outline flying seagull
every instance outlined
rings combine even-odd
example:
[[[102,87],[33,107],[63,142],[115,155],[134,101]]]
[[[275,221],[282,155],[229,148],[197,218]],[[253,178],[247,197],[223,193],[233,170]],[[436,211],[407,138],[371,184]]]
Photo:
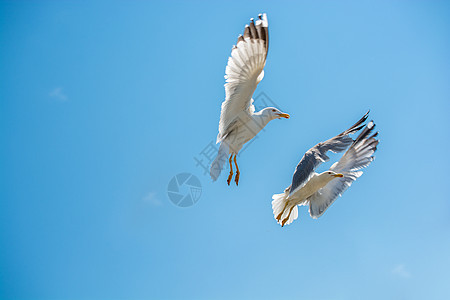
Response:
[[[217,156],[211,165],[210,172],[213,181],[217,180],[228,158],[230,168],[230,172],[227,181],[229,186],[233,175],[232,159],[234,155],[234,163],[236,167],[235,181],[238,186],[240,172],[236,160],[236,156],[243,146],[246,143],[255,137],[259,131],[267,125],[269,121],[281,118],[290,118],[289,114],[282,112],[276,108],[272,107],[268,107],[256,112],[253,103],[252,96],[258,84],[264,78],[264,70],[268,49],[268,22],[266,14],[260,14],[256,23],[252,18],[249,24],[245,26],[244,33],[238,37],[237,44],[233,47],[226,67],[225,76],[226,81],[225,88],[226,97],[221,107],[221,113],[219,125],[219,131],[216,143],[220,144]]]
[[[272,207],[275,219],[282,226],[292,223],[298,216],[298,210],[297,205],[309,205],[309,212],[312,218],[316,219],[322,215],[326,210],[356,179],[362,175],[361,169],[368,166],[374,159],[373,155],[376,150],[379,142],[376,138],[378,132],[370,136],[375,127],[374,121],[370,121],[366,127],[363,123],[367,120],[368,111],[359,121],[347,130],[336,136],[324,142],[319,143],[307,151],[297,166],[293,176],[292,183],[283,193],[273,195]],[[315,173],[315,169],[322,163],[329,160],[326,152],[331,151],[335,153],[347,150],[338,162],[334,163],[329,170],[319,174]],[[365,127],[354,141],[349,135],[359,131],[359,130]]]

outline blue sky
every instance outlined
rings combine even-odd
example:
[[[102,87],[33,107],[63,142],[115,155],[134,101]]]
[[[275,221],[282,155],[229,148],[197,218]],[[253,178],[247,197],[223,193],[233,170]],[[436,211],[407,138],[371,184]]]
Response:
[[[0,130],[1,134],[0,269],[0,299],[325,299],[448,299],[450,295],[450,206],[448,197],[450,132],[450,2],[443,1],[307,1],[146,2],[4,1],[0,3]],[[257,87],[292,116],[290,120],[273,120],[239,158],[241,173],[240,186],[227,186],[224,175],[214,184],[193,159],[216,137],[221,103],[224,97],[224,69],[232,46],[248,20],[265,11],[269,17],[270,45],[264,80]],[[271,196],[289,185],[294,168],[306,150],[318,142],[338,134],[359,119],[370,108],[382,140],[374,162],[357,182],[318,220],[311,220],[305,208],[300,209],[298,220],[283,229],[275,223],[271,209]],[[202,184],[202,196],[194,206],[180,209],[169,201],[166,187],[173,176],[184,171],[196,175]]]

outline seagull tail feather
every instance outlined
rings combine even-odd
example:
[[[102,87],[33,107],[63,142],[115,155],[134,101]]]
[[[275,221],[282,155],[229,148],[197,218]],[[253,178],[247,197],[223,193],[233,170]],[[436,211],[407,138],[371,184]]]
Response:
[[[225,163],[227,160],[229,152],[229,147],[227,143],[226,142],[222,142],[219,148],[218,153],[216,157],[212,163],[210,169],[210,175],[214,182],[215,181],[216,181],[220,175],[222,170],[224,167]]]
[[[273,201],[272,202],[272,206],[274,217],[281,226],[287,225],[291,223],[298,218],[298,209],[297,205],[292,206],[287,199],[289,193],[285,191],[284,193],[278,194],[274,194],[272,197]]]

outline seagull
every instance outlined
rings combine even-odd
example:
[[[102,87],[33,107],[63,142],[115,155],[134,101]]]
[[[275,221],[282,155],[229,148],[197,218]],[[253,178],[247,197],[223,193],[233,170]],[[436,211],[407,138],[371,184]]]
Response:
[[[264,70],[268,49],[268,22],[266,14],[260,14],[257,21],[250,19],[250,23],[245,26],[244,33],[238,37],[237,44],[233,47],[226,67],[225,76],[226,81],[225,86],[226,97],[221,106],[221,114],[219,124],[219,132],[215,143],[220,144],[217,156],[211,164],[210,172],[213,182],[217,180],[227,160],[230,166],[230,172],[227,181],[229,186],[233,176],[232,160],[234,155],[234,163],[236,167],[235,183],[238,185],[240,173],[236,158],[243,145],[255,137],[261,129],[265,127],[271,120],[283,118],[290,118],[289,114],[282,112],[274,107],[268,107],[256,112],[253,103],[252,96],[258,84],[264,78]]]
[[[319,143],[307,151],[297,166],[293,176],[292,183],[283,193],[273,195],[272,206],[274,217],[281,226],[292,223],[298,216],[298,210],[297,206],[309,205],[309,213],[314,220],[323,215],[326,210],[356,179],[362,175],[361,169],[368,166],[374,159],[373,155],[377,148],[379,142],[376,138],[379,132],[370,135],[375,127],[374,121],[370,121],[366,126],[363,124],[367,119],[369,112],[367,112],[360,120],[347,130],[336,136],[324,142]],[[329,160],[326,152],[331,151],[335,153],[342,152],[347,149],[347,150],[338,162],[334,163],[329,170],[319,174],[314,171],[320,164]],[[354,141],[349,135],[357,132],[364,127],[365,127]]]

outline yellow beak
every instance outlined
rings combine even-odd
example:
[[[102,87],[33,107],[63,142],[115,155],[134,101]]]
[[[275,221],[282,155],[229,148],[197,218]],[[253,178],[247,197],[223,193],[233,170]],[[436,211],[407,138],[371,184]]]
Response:
[[[277,115],[280,117],[283,117],[287,119],[291,118],[290,117],[290,115],[286,113],[282,113]]]
[[[335,177],[340,177],[340,178],[344,177],[344,175],[339,173],[339,174],[332,175]]]

